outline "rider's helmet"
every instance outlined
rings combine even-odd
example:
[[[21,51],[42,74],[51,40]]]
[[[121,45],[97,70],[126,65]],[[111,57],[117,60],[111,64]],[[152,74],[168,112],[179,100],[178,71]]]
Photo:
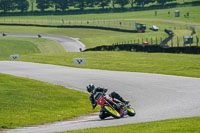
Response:
[[[92,84],[89,84],[87,87],[87,91],[90,93],[92,93],[95,88],[96,87]]]

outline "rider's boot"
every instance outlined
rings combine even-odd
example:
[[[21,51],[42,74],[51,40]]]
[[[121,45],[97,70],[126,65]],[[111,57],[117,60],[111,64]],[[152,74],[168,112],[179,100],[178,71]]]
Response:
[[[125,100],[121,97],[119,97],[119,100],[126,105],[130,104],[128,103],[130,102]]]
[[[129,103],[129,101],[124,101],[124,104],[128,105]]]
[[[114,92],[113,92],[109,95],[112,95],[110,96],[119,100],[123,103],[127,105],[129,102],[129,101],[124,100],[118,93]]]

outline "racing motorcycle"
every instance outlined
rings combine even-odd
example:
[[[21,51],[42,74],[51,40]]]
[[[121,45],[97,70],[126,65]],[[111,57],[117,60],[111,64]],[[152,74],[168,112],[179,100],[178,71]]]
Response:
[[[130,116],[135,116],[136,114],[135,110],[133,108],[132,109],[130,104],[125,104],[120,101],[113,98],[108,95],[107,95],[104,93],[102,93],[102,94],[97,101],[97,104],[101,106],[101,110],[102,110],[108,115],[106,116],[111,116],[118,119],[127,115]],[[106,117],[102,117],[100,116],[101,119],[103,119]]]

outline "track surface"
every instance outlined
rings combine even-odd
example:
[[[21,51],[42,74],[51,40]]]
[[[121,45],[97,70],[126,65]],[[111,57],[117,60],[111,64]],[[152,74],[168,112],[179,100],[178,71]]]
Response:
[[[57,41],[64,47],[67,52],[80,52],[80,48],[82,50],[85,50],[85,45],[76,39],[70,37],[62,36],[55,35],[45,34],[40,34],[42,38],[50,39],[53,40]],[[38,34],[22,34],[10,33],[6,33],[7,36],[20,37],[31,37],[38,38]],[[0,33],[0,34],[4,34],[2,33]]]
[[[110,119],[101,121],[98,117],[98,114],[94,114],[90,116],[86,116],[71,120],[60,122],[37,126],[32,127],[28,127],[5,131],[5,132],[22,133],[34,133],[38,132],[42,133],[51,132],[57,132],[87,128],[119,125],[133,123],[152,121],[184,117],[200,116],[200,78],[194,78],[175,76],[162,75],[156,74],[152,74],[129,72],[106,71],[102,70],[97,70],[83,69],[60,66],[43,64],[22,62],[8,61],[0,61],[0,73],[4,73],[28,78],[33,79],[41,80],[42,81],[60,85],[85,92],[86,90],[85,86],[89,84],[89,83],[93,83],[98,86],[109,88],[109,93],[115,91],[119,93],[126,99],[130,101],[130,102],[136,110],[136,117],[129,117],[116,120]]]

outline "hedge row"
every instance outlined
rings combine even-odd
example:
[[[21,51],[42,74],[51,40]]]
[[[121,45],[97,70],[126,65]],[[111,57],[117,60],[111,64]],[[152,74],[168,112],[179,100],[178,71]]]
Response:
[[[141,52],[158,53],[179,53],[196,54],[200,54],[200,47],[196,46],[179,47],[163,47],[159,45],[148,45],[132,44],[124,44],[122,45],[111,45],[105,46],[107,45],[102,46],[98,46],[94,48],[90,48],[85,50],[86,51],[126,51]]]

